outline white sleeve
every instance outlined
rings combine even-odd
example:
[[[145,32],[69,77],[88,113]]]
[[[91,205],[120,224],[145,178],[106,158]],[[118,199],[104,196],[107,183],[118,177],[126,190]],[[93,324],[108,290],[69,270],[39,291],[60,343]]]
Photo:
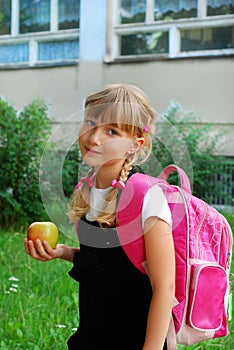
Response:
[[[148,190],[146,194],[143,202],[142,213],[142,228],[144,227],[144,223],[146,219],[153,216],[153,217],[157,217],[166,222],[172,227],[172,221],[171,212],[167,202],[166,196],[164,194],[162,190],[158,185],[154,185]]]

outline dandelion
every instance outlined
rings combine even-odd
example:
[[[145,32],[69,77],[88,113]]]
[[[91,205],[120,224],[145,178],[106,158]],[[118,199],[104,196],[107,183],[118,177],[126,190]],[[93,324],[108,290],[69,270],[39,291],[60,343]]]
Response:
[[[9,281],[13,281],[18,282],[20,280],[16,278],[17,277],[12,276],[10,278],[9,276]]]

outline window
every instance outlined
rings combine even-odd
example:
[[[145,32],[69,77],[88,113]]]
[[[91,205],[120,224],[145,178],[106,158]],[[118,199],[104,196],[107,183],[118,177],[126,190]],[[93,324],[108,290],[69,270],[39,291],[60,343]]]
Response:
[[[32,66],[54,64],[66,64],[77,62],[79,53],[79,29],[80,7],[80,0],[1,0],[0,5],[0,66],[12,65],[17,66]]]
[[[106,61],[159,57],[174,58],[197,56],[212,56],[234,55],[234,0],[176,0],[172,1],[168,0],[113,0],[108,2],[108,29],[112,34],[108,36]]]
[[[157,0],[155,1],[154,10],[154,19],[155,21],[166,20],[176,20],[186,18],[192,18],[197,17],[197,0],[185,0],[179,1],[181,0],[169,1]]]
[[[120,4],[120,12],[119,10],[120,18],[120,23],[124,24],[129,23],[133,23],[144,22],[146,17],[146,0],[135,1],[129,0],[125,0],[127,1],[121,1]]]
[[[19,33],[22,34],[33,32],[37,32],[48,31],[50,30],[50,0],[40,0],[36,1],[26,0],[20,0],[19,5],[20,5],[19,12]]]
[[[10,34],[11,26],[11,2],[9,1],[4,1],[4,0],[0,2],[0,35],[9,34]]]
[[[234,27],[216,27],[218,28],[186,29],[181,31],[181,51],[189,51],[208,50],[221,49],[219,50],[225,49],[234,48]]]
[[[80,1],[60,0],[59,0],[59,28],[60,30],[64,29],[68,29],[79,28],[79,21],[80,5]]]

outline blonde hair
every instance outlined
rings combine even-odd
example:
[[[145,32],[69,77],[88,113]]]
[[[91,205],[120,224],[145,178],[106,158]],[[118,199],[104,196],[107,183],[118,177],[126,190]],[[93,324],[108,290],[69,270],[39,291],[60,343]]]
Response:
[[[114,124],[129,134],[130,138],[139,137],[144,137],[144,145],[135,153],[129,156],[125,161],[118,180],[125,182],[134,165],[142,164],[150,155],[152,148],[152,142],[151,135],[154,131],[155,120],[156,116],[154,111],[148,99],[142,90],[134,85],[122,84],[112,84],[103,89],[98,92],[88,96],[85,102],[85,115],[91,115],[95,118],[101,119],[102,123]],[[89,201],[90,199],[90,190],[88,184],[84,182],[74,193],[71,199],[69,207],[68,215],[71,221],[75,222],[86,214],[90,207]],[[96,219],[101,227],[111,227],[116,226],[116,204],[118,192],[118,188],[114,188],[106,194],[104,210]],[[95,170],[91,169],[87,175],[91,177]]]

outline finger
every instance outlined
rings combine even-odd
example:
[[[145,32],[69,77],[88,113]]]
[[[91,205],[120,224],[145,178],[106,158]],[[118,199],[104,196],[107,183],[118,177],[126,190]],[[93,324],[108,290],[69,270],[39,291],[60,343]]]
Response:
[[[36,249],[33,241],[31,240],[29,240],[28,243],[28,247],[29,255],[33,257],[34,258],[36,258],[38,254],[37,250]]]
[[[48,260],[44,258],[46,257],[41,256],[39,252],[38,252],[36,247],[33,241],[29,240],[28,242],[29,254],[31,257],[37,260],[44,261]]]
[[[45,251],[50,255],[54,254],[53,253],[53,250],[49,243],[48,243],[45,239],[42,243],[43,246]]]
[[[29,250],[28,243],[28,239],[26,238],[24,239],[24,243],[25,249],[27,254],[30,255]]]
[[[35,242],[35,249],[39,256],[45,259],[46,260],[51,260],[52,257],[49,255],[42,242],[38,239]]]

